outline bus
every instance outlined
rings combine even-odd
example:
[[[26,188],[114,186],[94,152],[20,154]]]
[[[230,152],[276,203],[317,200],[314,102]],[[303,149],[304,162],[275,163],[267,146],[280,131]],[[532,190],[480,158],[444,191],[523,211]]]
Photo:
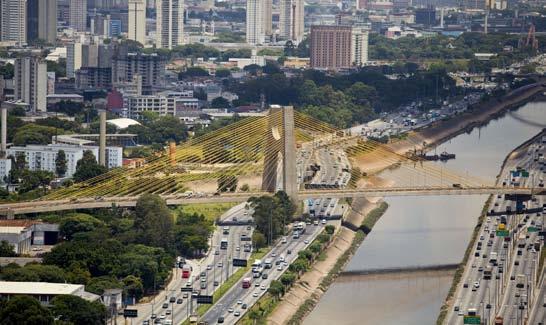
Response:
[[[189,278],[192,270],[191,266],[187,264],[184,264],[182,268],[182,278]]]
[[[484,279],[488,280],[491,279],[492,275],[492,273],[493,267],[491,265],[487,265],[484,270],[483,273],[483,275]]]
[[[222,238],[220,244],[220,249],[226,250],[228,246],[228,239],[226,238]]]
[[[245,289],[250,288],[251,284],[251,278],[247,277],[248,278],[244,278],[242,284],[242,288]]]
[[[305,233],[306,227],[306,223],[304,222],[299,222],[294,225],[294,232],[296,232],[297,231],[300,235]]]

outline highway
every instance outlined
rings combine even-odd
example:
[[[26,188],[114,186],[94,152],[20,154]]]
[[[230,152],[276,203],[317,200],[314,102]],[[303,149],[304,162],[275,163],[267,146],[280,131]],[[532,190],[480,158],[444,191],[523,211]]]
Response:
[[[539,288],[541,289],[537,291],[536,298],[536,302],[531,310],[528,324],[533,325],[542,325],[546,324],[546,274],[543,274],[542,280],[542,284]]]
[[[203,295],[211,295],[232,274],[236,271],[237,267],[232,267],[232,258],[248,258],[252,252],[244,252],[244,245],[251,241],[240,242],[241,235],[245,234],[250,237],[253,230],[251,226],[229,226],[229,234],[224,234],[223,226],[217,226],[211,238],[209,254],[203,259],[195,261],[187,260],[187,263],[193,268],[190,279],[183,279],[181,270],[177,267],[173,268],[173,278],[166,288],[157,294],[151,302],[128,307],[129,309],[138,309],[138,317],[132,320],[139,325],[148,320],[151,324],[156,318],[162,320],[165,325],[170,321],[174,324],[178,324],[184,321],[196,307],[195,302],[190,299],[191,292],[181,292],[181,287],[188,287],[188,281],[191,280],[191,288]],[[249,220],[251,211],[245,209],[245,204],[241,204],[232,208],[221,216],[221,220],[231,220],[235,217],[240,221]],[[229,243],[226,250],[220,248],[220,240],[227,237]],[[200,272],[205,272],[207,281],[202,283],[207,287],[201,288]],[[123,321],[123,317],[119,316],[118,322]]]
[[[503,324],[524,324],[522,320],[529,316],[529,306],[533,301],[535,290],[532,279],[536,278],[539,252],[537,247],[543,245],[534,228],[542,228],[544,215],[540,213],[510,214],[487,217],[480,228],[477,240],[473,247],[463,275],[455,293],[452,306],[446,318],[445,324],[463,324],[463,318],[470,316],[479,316],[483,324],[493,324],[496,317],[502,317]],[[542,179],[544,174],[538,156],[545,151],[541,144],[533,144],[512,154],[506,165],[498,182],[506,188],[515,187],[519,181],[519,186],[534,186],[543,183]],[[487,211],[503,212],[509,210],[516,211],[515,202],[507,200],[501,195],[495,195]],[[534,196],[531,200],[524,202],[526,208],[542,207],[546,201],[544,196]],[[509,173],[519,167],[529,170],[529,177],[512,177]],[[502,223],[510,233],[508,238],[497,235]],[[490,279],[486,276],[491,271]]]

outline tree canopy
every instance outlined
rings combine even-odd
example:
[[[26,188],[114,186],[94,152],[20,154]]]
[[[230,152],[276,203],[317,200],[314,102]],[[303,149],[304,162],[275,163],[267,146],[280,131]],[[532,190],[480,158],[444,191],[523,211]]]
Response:
[[[92,151],[87,150],[84,151],[82,159],[78,160],[76,166],[76,170],[73,176],[74,181],[81,182],[92,178],[98,176],[107,172],[107,168],[99,164],[98,163]]]

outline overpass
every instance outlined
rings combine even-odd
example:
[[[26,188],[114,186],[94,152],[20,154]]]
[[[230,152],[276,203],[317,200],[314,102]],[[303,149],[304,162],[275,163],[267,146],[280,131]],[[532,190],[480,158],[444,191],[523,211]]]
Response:
[[[546,188],[512,188],[488,186],[463,188],[451,187],[394,187],[350,189],[331,189],[299,191],[297,195],[299,199],[338,198],[379,197],[452,195],[486,195],[491,194],[546,195]],[[0,204],[0,215],[10,215],[59,211],[84,209],[107,208],[114,206],[121,207],[134,207],[139,196],[128,196],[124,197],[117,197],[83,198],[56,200],[44,200],[15,203]],[[273,193],[265,191],[261,192],[252,192],[228,193],[220,195],[214,195],[206,194],[188,197],[183,195],[159,195],[170,205],[176,205],[200,203],[243,202],[254,196],[271,195]]]

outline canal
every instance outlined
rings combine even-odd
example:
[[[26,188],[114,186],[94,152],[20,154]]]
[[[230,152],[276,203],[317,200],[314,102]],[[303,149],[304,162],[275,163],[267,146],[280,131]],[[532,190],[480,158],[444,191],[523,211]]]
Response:
[[[347,266],[345,270],[365,270],[383,268],[459,263],[462,259],[473,229],[487,196],[428,196],[387,198],[390,207],[370,233]],[[367,276],[341,277],[329,288],[313,311],[306,319],[304,324],[434,324],[451,283],[452,272],[426,272]],[[443,163],[438,161],[439,166],[461,173],[480,177],[488,182],[493,183],[507,154],[516,147],[539,132],[541,127],[526,123],[521,120],[546,123],[546,103],[528,103],[517,110],[492,121],[486,125],[469,133],[462,134],[438,146],[437,153],[444,151],[457,154],[456,159]],[[383,178],[402,179],[401,170],[384,171]]]

